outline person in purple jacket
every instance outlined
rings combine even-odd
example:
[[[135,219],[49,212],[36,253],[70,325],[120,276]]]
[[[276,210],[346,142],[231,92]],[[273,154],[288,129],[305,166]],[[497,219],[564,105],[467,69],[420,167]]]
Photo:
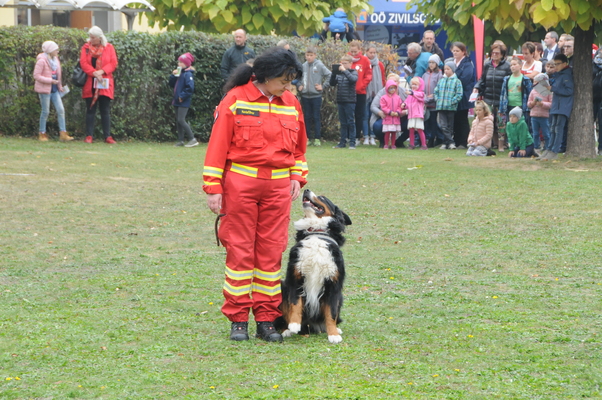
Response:
[[[195,60],[193,55],[189,53],[185,53],[178,58],[178,69],[174,70],[169,79],[169,85],[174,88],[174,94],[172,104],[175,108],[176,112],[176,121],[177,125],[178,141],[175,146],[193,147],[198,145],[198,141],[196,140],[190,127],[185,118],[190,107],[191,99],[194,92],[194,69],[191,65]],[[184,145],[184,136],[185,132],[188,137],[188,143]]]

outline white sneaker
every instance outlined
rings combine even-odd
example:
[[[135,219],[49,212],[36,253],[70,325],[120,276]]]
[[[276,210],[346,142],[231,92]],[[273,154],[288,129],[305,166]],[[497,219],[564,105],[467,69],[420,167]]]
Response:
[[[365,137],[363,143],[363,145],[367,145],[371,144],[369,142],[369,138],[367,137]]]
[[[377,143],[376,143],[374,138],[372,136],[369,140],[369,144],[372,145],[377,145]]]
[[[446,147],[449,149],[456,149],[456,148],[455,144],[451,143],[453,144],[450,144]]]
[[[442,144],[444,145],[441,145],[440,149],[444,149],[443,150],[447,149],[447,145],[446,144]]]
[[[190,147],[194,147],[200,144],[198,142],[197,140],[193,138],[193,139],[186,144],[185,147],[190,148]]]

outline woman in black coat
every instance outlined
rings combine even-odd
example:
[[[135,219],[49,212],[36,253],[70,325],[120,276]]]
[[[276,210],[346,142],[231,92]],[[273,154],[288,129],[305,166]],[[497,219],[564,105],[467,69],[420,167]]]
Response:
[[[511,75],[510,64],[506,59],[507,48],[502,41],[495,41],[491,47],[489,60],[485,62],[482,75],[472,91],[479,94],[490,107],[494,118],[494,124],[493,147],[497,146],[500,151],[503,151],[505,144],[505,129],[499,129],[498,122],[498,111],[503,83],[504,77]]]
[[[473,64],[468,55],[466,46],[461,42],[454,42],[451,47],[453,56],[453,60],[456,64],[456,70],[455,74],[462,83],[463,91],[463,95],[461,100],[458,105],[454,120],[454,140],[457,147],[462,146],[467,147],[467,138],[470,131],[470,127],[468,119],[468,112],[471,107],[469,99],[475,84],[475,69]]]

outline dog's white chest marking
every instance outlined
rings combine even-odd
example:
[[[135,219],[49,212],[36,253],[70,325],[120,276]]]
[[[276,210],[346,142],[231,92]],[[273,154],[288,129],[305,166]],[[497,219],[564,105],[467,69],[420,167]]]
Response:
[[[337,272],[337,267],[328,248],[329,241],[322,239],[317,236],[311,236],[306,238],[301,242],[302,246],[299,251],[296,269],[300,274],[304,276],[304,282],[303,286],[306,298],[306,306],[310,315],[317,315],[319,312],[319,300],[323,293],[324,286],[324,282],[335,277]]]
[[[311,236],[306,238],[302,242],[302,246],[299,252],[299,259],[296,268],[298,272],[302,274],[305,278],[314,277],[320,282],[335,276],[337,267],[333,260],[332,255],[328,247],[329,241],[322,239],[318,236]]]

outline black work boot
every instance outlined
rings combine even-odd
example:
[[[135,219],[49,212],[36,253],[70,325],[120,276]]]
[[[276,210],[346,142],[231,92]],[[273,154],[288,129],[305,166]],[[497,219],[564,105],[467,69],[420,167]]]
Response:
[[[282,342],[283,338],[281,334],[274,328],[273,322],[267,321],[259,322],[258,320],[257,325],[257,332],[256,337],[260,338],[268,342]]]
[[[232,322],[231,329],[230,338],[231,340],[240,341],[249,340],[248,329],[248,322]]]

